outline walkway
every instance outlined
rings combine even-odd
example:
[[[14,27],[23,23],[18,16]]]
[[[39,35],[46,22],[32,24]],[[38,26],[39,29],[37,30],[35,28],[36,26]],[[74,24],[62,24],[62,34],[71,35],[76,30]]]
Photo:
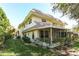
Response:
[[[69,49],[65,50],[62,50],[60,51],[61,55],[70,56],[79,56],[79,50],[73,49]]]

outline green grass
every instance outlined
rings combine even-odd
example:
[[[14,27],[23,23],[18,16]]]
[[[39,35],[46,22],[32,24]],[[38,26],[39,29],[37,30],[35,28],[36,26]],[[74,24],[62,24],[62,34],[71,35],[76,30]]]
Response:
[[[2,52],[1,54],[0,52],[0,56],[13,56],[17,55],[13,52]]]
[[[79,42],[75,42],[73,46],[73,48],[79,48]]]
[[[6,42],[6,48],[1,51],[0,55],[3,56],[7,56],[5,55],[9,56],[7,55],[15,56],[13,55],[20,56],[47,56],[55,55],[59,54],[55,51],[52,52],[48,49],[37,46],[30,43],[27,43],[26,45],[19,39],[15,40],[11,39],[8,39]]]

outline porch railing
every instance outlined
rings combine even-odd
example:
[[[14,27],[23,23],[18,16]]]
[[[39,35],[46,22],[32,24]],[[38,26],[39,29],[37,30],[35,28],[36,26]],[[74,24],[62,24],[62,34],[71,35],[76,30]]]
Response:
[[[49,38],[43,39],[42,38],[38,38],[35,40],[35,44],[45,47],[52,48],[56,47],[60,45],[60,42],[58,42],[50,44],[50,39]]]
[[[43,42],[50,43],[50,39],[48,38],[39,38],[39,40]]]

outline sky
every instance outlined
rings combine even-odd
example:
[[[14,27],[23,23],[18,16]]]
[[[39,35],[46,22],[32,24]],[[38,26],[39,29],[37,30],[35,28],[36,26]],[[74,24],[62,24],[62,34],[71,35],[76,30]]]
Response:
[[[44,3],[2,3],[1,5],[0,3],[0,7],[2,7],[2,8],[6,14],[10,22],[10,24],[16,28],[17,28],[20,23],[22,23],[22,22],[29,12],[31,10],[34,8],[39,10],[45,13],[50,14],[56,18],[57,18],[63,21],[64,22],[65,22],[69,25],[65,26],[68,28],[72,28],[75,24],[76,26],[76,21],[72,20],[70,20],[67,16],[61,17],[61,13],[57,12],[52,12],[51,8],[52,10],[52,6],[50,4]]]

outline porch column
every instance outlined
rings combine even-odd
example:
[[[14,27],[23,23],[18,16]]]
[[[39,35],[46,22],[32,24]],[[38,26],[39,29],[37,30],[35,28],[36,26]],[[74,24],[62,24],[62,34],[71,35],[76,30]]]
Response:
[[[60,33],[59,34],[60,38],[58,39],[61,39],[61,30],[59,31]]]
[[[52,33],[52,28],[50,28],[50,44],[52,44],[52,38],[53,40]]]
[[[43,30],[43,32],[44,38],[43,36],[44,39],[44,43],[45,41],[45,30]]]

